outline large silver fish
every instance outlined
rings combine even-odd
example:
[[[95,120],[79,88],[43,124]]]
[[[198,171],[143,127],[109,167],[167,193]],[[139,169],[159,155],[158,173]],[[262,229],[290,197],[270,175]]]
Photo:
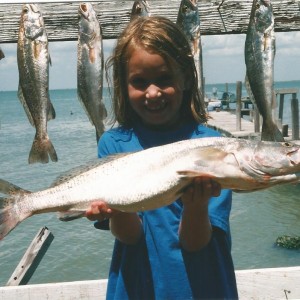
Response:
[[[44,163],[48,163],[50,155],[51,161],[57,161],[57,154],[48,136],[47,129],[47,121],[55,118],[55,112],[49,97],[49,68],[50,58],[48,50],[48,41],[43,18],[38,6],[31,4],[25,4],[22,9],[19,32],[17,50],[17,55],[19,74],[19,82],[18,95],[30,122],[36,128],[36,133],[28,159],[29,163],[34,163],[39,162]]]
[[[51,187],[37,192],[31,193],[5,181],[0,179],[0,192],[8,194],[8,198],[3,201],[0,211],[0,239],[10,232],[14,227],[25,219],[36,214],[51,212],[60,212],[61,219],[66,221],[83,216],[90,203],[97,199],[102,199],[107,202],[110,207],[127,212],[132,212],[149,210],[168,205],[181,196],[184,190],[196,176],[209,176],[221,184],[222,188],[228,188],[238,191],[253,191],[263,189],[280,184],[298,182],[300,178],[300,146],[287,143],[254,141],[230,138],[215,137],[181,141],[176,143],[152,148],[135,153],[107,158],[88,168],[58,179]]]
[[[0,60],[4,58],[5,58],[4,52],[2,50],[0,46]]]
[[[203,70],[202,53],[202,49],[200,27],[200,21],[197,0],[181,0],[176,23],[182,29],[186,36],[190,44],[194,58],[195,64],[197,70],[198,78],[198,86],[201,93],[203,99],[202,100],[204,104],[204,83]]]
[[[263,119],[261,139],[267,141],[284,141],[283,135],[278,128],[274,120],[272,112],[274,93],[274,68],[275,46],[274,20],[271,2],[270,0],[254,0],[251,13],[245,44],[245,59],[247,75],[252,92],[254,96],[255,102]]]
[[[101,28],[94,10],[92,4],[87,2],[79,4],[79,25],[78,46],[77,77],[77,87],[78,99],[82,104],[91,123],[95,126],[96,132],[96,140],[98,141],[104,130],[104,119],[106,118],[107,114],[105,107],[102,101],[103,99],[103,52]]]
[[[147,1],[146,0],[142,0],[140,1],[134,1],[131,13],[131,20],[136,19],[134,18],[139,17],[150,16],[151,15],[150,8],[150,7]]]

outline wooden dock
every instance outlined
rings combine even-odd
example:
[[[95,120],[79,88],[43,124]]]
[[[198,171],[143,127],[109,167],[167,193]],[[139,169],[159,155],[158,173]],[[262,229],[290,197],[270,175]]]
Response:
[[[237,119],[235,111],[219,110],[221,111],[213,111],[209,112],[210,119],[207,124],[209,128],[210,127],[229,137],[244,138],[256,138],[260,136],[260,133],[256,133],[254,129],[254,124],[252,121],[242,118],[240,119],[241,125],[241,131],[237,126]]]
[[[240,300],[257,299],[300,299],[300,267],[289,267],[287,268],[273,268],[236,271],[236,275],[239,297]],[[28,300],[39,300],[43,299],[54,300],[104,300],[106,296],[107,279],[97,280],[68,282],[41,284],[7,287],[0,287],[0,300],[13,300],[17,299]]]

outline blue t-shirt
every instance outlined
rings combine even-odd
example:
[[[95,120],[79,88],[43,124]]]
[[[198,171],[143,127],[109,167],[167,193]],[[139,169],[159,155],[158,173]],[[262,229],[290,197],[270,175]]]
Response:
[[[234,271],[230,250],[230,240],[229,217],[231,206],[231,191],[222,189],[221,196],[210,199],[209,206],[209,215],[211,223],[214,229],[212,239],[206,247],[197,252],[188,252],[180,247],[178,232],[183,206],[180,199],[167,206],[153,210],[138,213],[142,220],[144,234],[136,245],[126,245],[117,240],[115,242],[108,282],[107,299],[123,300],[128,299],[168,299],[172,300],[193,299],[237,299],[237,292]],[[150,130],[140,124],[130,129],[119,127],[105,132],[100,139],[98,147],[98,157],[104,157],[111,154],[137,151],[186,139],[219,136],[219,133],[202,125],[191,122],[180,127],[173,131],[156,131]],[[106,227],[107,223],[97,222],[94,227],[102,229]]]

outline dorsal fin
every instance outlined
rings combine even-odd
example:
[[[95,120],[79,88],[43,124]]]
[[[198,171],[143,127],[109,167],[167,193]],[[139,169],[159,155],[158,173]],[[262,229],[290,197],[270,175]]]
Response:
[[[99,159],[90,161],[83,165],[73,168],[65,173],[57,177],[50,187],[52,187],[56,186],[73,178],[90,170],[99,166],[107,163],[116,159],[129,155],[131,153],[120,153],[118,154],[110,155],[106,157]]]
[[[12,195],[18,193],[27,193],[25,194],[31,193],[30,191],[23,189],[22,188],[11,183],[2,179],[0,179],[0,192],[7,195]]]

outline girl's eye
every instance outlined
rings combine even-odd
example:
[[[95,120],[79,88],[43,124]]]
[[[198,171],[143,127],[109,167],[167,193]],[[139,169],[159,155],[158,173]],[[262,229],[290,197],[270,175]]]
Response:
[[[146,80],[142,79],[144,78],[137,77],[135,78],[130,79],[129,83],[136,88],[141,88],[145,87],[147,83],[146,84]]]

